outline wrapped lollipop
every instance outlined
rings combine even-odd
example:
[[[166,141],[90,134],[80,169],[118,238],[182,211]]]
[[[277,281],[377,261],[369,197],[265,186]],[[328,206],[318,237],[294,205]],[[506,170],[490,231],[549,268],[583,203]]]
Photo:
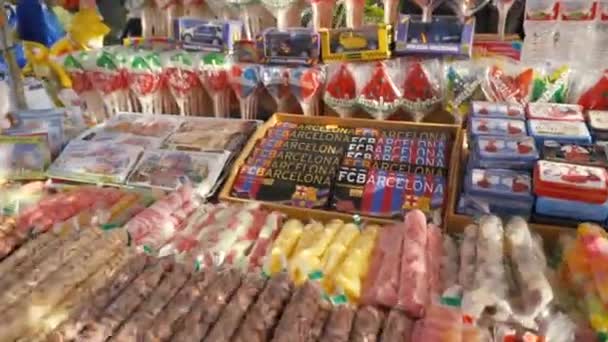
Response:
[[[304,0],[262,0],[262,4],[273,14],[277,21],[277,27],[280,29],[285,29],[291,27],[297,27],[301,26],[301,14],[305,4]]]
[[[361,76],[363,86],[360,94],[358,98],[358,103],[371,115],[375,118],[381,120],[385,119],[396,111],[399,107],[401,94],[394,80],[390,75],[397,74],[394,63],[386,62],[378,62],[365,66],[372,70],[361,69],[360,78]]]
[[[384,23],[388,25],[396,25],[398,22],[399,11],[399,7],[400,1],[398,0],[383,0],[384,8]]]
[[[491,63],[485,68],[481,86],[486,97],[489,101],[498,102],[510,102],[526,104],[529,100],[534,72],[532,68],[524,67],[515,62],[509,61],[505,61],[502,65],[495,63]]]
[[[450,0],[449,4],[454,10],[461,20],[463,22],[467,21],[474,16],[475,13],[480,10],[490,2],[490,0]],[[422,0],[423,2],[426,0]]]
[[[145,38],[149,38],[154,36],[155,29],[158,13],[157,15],[156,6],[153,0],[145,0],[142,8],[141,15],[142,36]]]
[[[241,118],[250,120],[257,118],[259,92],[261,84],[260,77],[259,66],[252,64],[236,64],[231,67],[229,80],[231,86],[240,102],[240,106]]]
[[[123,87],[120,91],[123,95],[119,97],[122,101],[119,105],[118,111],[125,112],[141,112],[140,104],[138,99],[133,92],[130,91],[128,80],[128,73],[129,65],[133,51],[128,48],[121,45],[115,45],[117,46],[105,47],[106,50],[115,56],[116,64],[119,71],[123,76],[124,81],[123,83]]]
[[[105,110],[103,101],[99,93],[96,91],[87,75],[84,67],[82,63],[82,59],[87,59],[88,57],[87,53],[81,52],[67,55],[64,61],[63,66],[72,79],[72,86],[74,90],[85,103],[87,112],[92,114],[92,120],[91,124],[102,122],[105,118]]]
[[[313,17],[312,20],[313,24],[313,28],[317,31],[321,28],[332,28],[333,10],[335,4],[335,0],[310,0],[312,8],[312,13]]]
[[[230,117],[230,95],[229,78],[230,64],[223,53],[210,53],[200,55],[198,62],[197,73],[202,85],[210,96],[213,103],[213,110],[215,117]]]
[[[551,71],[549,68],[536,69],[532,89],[530,102],[534,102],[565,103],[568,91],[570,71],[569,66],[562,66]]]
[[[572,91],[572,101],[584,107],[585,110],[608,110],[608,97],[604,95],[608,93],[608,68],[602,71],[594,70],[580,70],[577,74]]]
[[[470,102],[480,90],[481,78],[480,68],[475,64],[469,61],[453,61],[445,64],[445,81],[446,79],[445,99],[446,109],[454,118],[456,123],[461,123],[470,110]]]
[[[400,61],[405,64],[405,77],[403,83],[402,105],[406,111],[412,114],[415,121],[419,122],[429,113],[436,109],[441,102],[442,98],[441,81],[441,72],[442,68],[440,59],[423,59],[414,58],[410,59],[404,59]]]
[[[127,76],[130,89],[137,97],[142,108],[142,113],[147,114],[155,113],[154,107],[155,99],[159,94],[161,85],[162,68],[160,62],[160,57],[157,53],[141,52],[132,56],[128,68],[128,72]]]
[[[299,68],[290,69],[290,81],[292,92],[300,104],[304,115],[309,116],[317,116],[322,114],[320,108],[320,98],[325,78],[324,71],[316,67],[297,67]]]
[[[269,93],[277,103],[277,112],[288,112],[288,107],[290,94],[289,69],[282,66],[261,66],[261,82]]]
[[[350,117],[356,110],[358,92],[357,83],[355,79],[354,65],[349,63],[336,63],[327,65],[327,80],[328,80],[323,97],[324,102],[340,115],[342,117]]]
[[[230,10],[226,8],[226,3],[229,5],[233,12],[238,13],[239,19],[244,23],[244,32],[246,40],[255,40],[262,29],[261,20],[264,16],[268,16],[267,13],[257,0],[229,0],[225,1],[221,0],[213,0],[211,1],[207,0],[208,4],[218,16],[227,15]]]
[[[202,98],[202,87],[194,68],[194,62],[191,55],[185,51],[176,50],[161,54],[161,62],[164,68],[165,79],[170,90],[179,108],[180,115],[191,115],[200,113],[202,109],[198,101]]]
[[[118,67],[118,63],[114,55],[105,50],[101,50],[96,53],[94,58],[89,59],[85,66],[87,69],[87,75],[94,89],[96,89],[102,97],[108,114],[112,115],[120,110],[126,100],[127,92],[125,92],[126,86],[126,80],[123,73]]]
[[[421,8],[422,12],[422,21],[427,22],[431,22],[432,12],[444,1],[442,0],[414,0],[415,3]],[[466,0],[459,0],[462,1],[468,1]]]

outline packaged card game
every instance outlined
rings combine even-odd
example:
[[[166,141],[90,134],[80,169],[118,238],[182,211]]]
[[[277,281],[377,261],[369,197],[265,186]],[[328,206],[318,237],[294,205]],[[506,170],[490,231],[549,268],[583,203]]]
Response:
[[[598,204],[602,204],[608,200],[608,187],[607,183],[608,175],[606,169],[598,167],[578,165],[574,164],[541,160],[537,162],[534,171],[534,193],[539,196],[563,199]]]
[[[527,132],[525,122],[522,120],[505,119],[487,118],[489,119],[484,118],[472,117],[470,121],[469,130],[472,137],[479,136],[494,136],[517,137],[527,136]]]
[[[591,145],[565,144],[552,140],[548,140],[543,142],[542,151],[542,158],[546,160],[593,166],[608,168],[608,163],[607,146],[603,143],[599,143]]]
[[[104,142],[91,142],[80,140],[74,140],[67,145],[59,157],[52,163],[47,172],[49,177],[53,178],[95,183],[102,183],[121,184],[125,182],[129,173],[133,168],[144,149],[142,147],[134,145],[118,145],[114,143]]]
[[[608,111],[599,111],[591,110],[587,112],[589,126],[592,134],[596,140],[608,140]]]
[[[485,136],[477,136],[472,142],[472,152],[469,157],[469,161],[473,167],[486,168],[530,169],[533,168],[535,161],[539,159],[539,154],[533,137],[521,137],[513,138]]]
[[[517,103],[500,103],[481,101],[473,101],[471,108],[471,113],[473,117],[487,118],[492,118],[515,119],[525,120],[525,112],[524,108],[521,104]]]
[[[529,103],[527,109],[527,115],[528,119],[550,120],[563,121],[585,121],[583,114],[583,110],[582,106],[570,104],[540,103]]]
[[[474,196],[490,198],[499,201],[503,199],[514,200],[529,203],[533,202],[532,187],[532,180],[528,172],[502,169],[482,169],[472,168],[465,176],[464,193]]]
[[[4,181],[11,180],[42,179],[46,178],[46,168],[50,165],[51,157],[46,135],[39,135],[37,136],[18,137],[4,136],[0,136],[0,180]]]
[[[597,204],[583,201],[569,200],[551,197],[539,196],[536,201],[535,209],[538,214],[557,217],[572,218],[582,221],[589,221],[604,222],[608,217],[608,202]]]
[[[528,120],[528,128],[530,135],[534,137],[540,147],[545,140],[554,140],[562,143],[591,144],[591,136],[586,124],[584,122],[576,121],[562,121],[540,120]]]

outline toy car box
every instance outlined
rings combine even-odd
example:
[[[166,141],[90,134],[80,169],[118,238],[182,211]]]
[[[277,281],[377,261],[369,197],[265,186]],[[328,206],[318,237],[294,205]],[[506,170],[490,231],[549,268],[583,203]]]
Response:
[[[532,169],[535,163],[539,158],[539,154],[535,144],[534,138],[526,136],[513,138],[503,137],[481,136],[474,138],[471,152],[469,159],[470,163],[473,167],[488,168],[527,169]]]
[[[186,17],[181,17],[174,20],[174,38],[181,43],[183,48],[187,50],[221,52],[228,51],[232,51],[234,47],[234,42],[241,39],[243,25],[241,21],[219,20],[203,20],[198,18]]]
[[[584,165],[608,168],[608,155],[606,154],[608,146],[604,143],[598,143],[590,145],[566,144],[551,140],[546,140],[544,143],[541,150],[543,159],[551,161],[562,162]]]
[[[262,63],[277,64],[314,65],[319,61],[320,51],[320,41],[319,34],[312,29],[304,28],[289,28],[281,30],[276,28],[269,28],[260,34],[257,40],[257,46],[262,56]]]
[[[575,121],[563,121],[541,120],[528,120],[528,130],[531,136],[532,136],[536,139],[538,146],[541,146],[545,140],[554,140],[563,143],[586,144],[590,144],[592,140],[590,133],[585,122]]]
[[[469,132],[472,137],[481,136],[493,136],[518,137],[527,136],[526,126],[523,120],[484,118],[478,118],[472,117],[469,124]]]
[[[587,112],[587,114],[592,135],[597,140],[608,140],[608,111],[600,111],[592,110]]]
[[[583,110],[582,106],[571,104],[538,103],[529,103],[527,110],[527,115],[528,119],[550,120],[563,121],[585,121],[583,114]]]
[[[467,20],[464,24],[457,16],[433,16],[432,22],[423,22],[421,16],[417,16],[401,15],[399,22],[395,29],[395,43],[394,54],[398,56],[415,54],[434,55],[443,55],[463,57],[471,57],[475,27],[475,19]]]
[[[534,193],[540,197],[548,197],[581,202],[599,204],[605,203],[608,199],[608,173],[604,168],[541,160],[537,162],[534,171]]]
[[[325,62],[338,61],[351,61],[372,60],[385,59],[390,57],[391,27],[384,24],[379,24],[375,25],[370,25],[359,28],[320,29],[322,60]]]
[[[482,101],[473,101],[471,108],[471,113],[473,117],[488,118],[492,118],[515,119],[525,120],[525,112],[524,108],[521,104],[513,103],[498,103]]]

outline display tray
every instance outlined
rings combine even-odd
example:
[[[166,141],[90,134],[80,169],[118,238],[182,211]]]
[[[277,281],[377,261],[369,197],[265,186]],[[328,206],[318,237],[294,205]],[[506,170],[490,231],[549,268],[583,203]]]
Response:
[[[461,134],[456,142],[456,146],[462,146],[458,156],[459,160],[456,161],[452,160],[450,165],[455,166],[450,175],[450,186],[448,187],[449,195],[448,195],[446,228],[448,232],[461,233],[467,225],[474,223],[474,218],[470,216],[460,214],[456,211],[459,198],[462,191],[465,170],[469,152],[468,147],[468,142],[466,134]],[[576,226],[563,226],[535,223],[529,223],[530,228],[541,235],[547,242],[556,243],[560,235],[564,233],[569,233],[574,234],[576,231]],[[556,221],[564,221],[562,220],[556,219]]]
[[[258,127],[238,157],[231,170],[227,181],[221,191],[219,197],[221,201],[246,203],[252,200],[235,197],[230,194],[239,170],[253,150],[257,141],[265,136],[268,130],[276,124],[282,122],[288,122],[298,124],[309,124],[336,125],[353,128],[362,127],[370,127],[382,129],[406,129],[412,131],[429,131],[450,133],[454,138],[455,143],[451,148],[448,166],[448,187],[442,221],[447,222],[448,204],[453,203],[455,199],[449,198],[455,193],[448,188],[455,182],[457,174],[452,170],[457,170],[460,152],[461,130],[460,126],[447,124],[436,124],[359,119],[343,118],[323,116],[312,117],[300,115],[276,113],[266,123]],[[283,212],[290,217],[304,220],[313,219],[324,221],[336,218],[347,220],[352,220],[353,215],[351,214],[319,209],[309,209],[280,204],[265,202],[259,202],[266,208]],[[394,220],[366,216],[362,216],[362,221],[372,223],[383,224],[394,222]]]

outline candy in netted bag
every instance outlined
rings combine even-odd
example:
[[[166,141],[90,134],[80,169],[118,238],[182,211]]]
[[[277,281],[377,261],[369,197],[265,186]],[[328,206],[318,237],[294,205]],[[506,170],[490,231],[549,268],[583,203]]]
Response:
[[[320,108],[320,98],[325,80],[325,74],[324,70],[318,67],[298,67],[288,69],[289,73],[289,80],[292,93],[296,98],[300,104],[304,115],[309,116],[317,116],[322,114]]]
[[[402,95],[401,104],[404,109],[412,115],[415,121],[420,121],[429,113],[435,110],[442,100],[442,83],[441,79],[442,73],[442,67],[441,60],[437,59],[423,59],[411,57],[399,60],[402,70],[405,70],[402,81]]]
[[[231,98],[229,79],[229,75],[231,64],[224,53],[213,52],[211,53],[201,53],[197,58],[197,73],[201,83],[210,96],[213,103],[213,110],[215,117],[229,117],[230,113],[230,96]]]
[[[159,95],[162,79],[162,67],[160,63],[160,57],[157,52],[141,51],[131,55],[127,67],[127,76],[129,87],[137,97],[142,107],[142,113],[156,113],[157,111],[154,107],[155,97]]]
[[[481,78],[482,74],[480,68],[477,64],[470,61],[465,61],[453,60],[455,61],[446,62],[444,66],[445,72],[445,98],[446,110],[451,113],[457,123],[463,122],[470,111],[470,105],[471,101],[479,91],[481,83]]]
[[[568,66],[564,65],[556,68],[547,67],[541,68],[535,68],[530,101],[532,102],[551,103],[566,103],[569,88],[570,70]]]
[[[576,103],[582,106],[586,110],[608,110],[608,96],[605,95],[608,93],[608,69],[603,70],[591,69],[585,70],[578,70],[574,73],[574,77],[570,100],[571,103]]]
[[[350,117],[356,111],[357,99],[360,90],[355,77],[355,65],[348,63],[333,63],[326,66],[327,74],[327,82],[325,91],[323,97],[325,104],[329,106],[342,117]]]
[[[534,69],[521,65],[517,62],[506,60],[502,61],[494,60],[485,60],[483,63],[485,64],[484,75],[481,86],[487,100],[495,102],[513,102],[523,104],[528,103],[530,98],[532,83],[534,75]]]
[[[391,76],[400,74],[397,71],[399,67],[398,61],[394,61],[375,62],[370,64],[366,64],[357,69],[357,83],[363,84],[357,100],[358,104],[368,113],[374,118],[382,120],[387,118],[399,109],[401,92],[397,84],[399,83]]]

